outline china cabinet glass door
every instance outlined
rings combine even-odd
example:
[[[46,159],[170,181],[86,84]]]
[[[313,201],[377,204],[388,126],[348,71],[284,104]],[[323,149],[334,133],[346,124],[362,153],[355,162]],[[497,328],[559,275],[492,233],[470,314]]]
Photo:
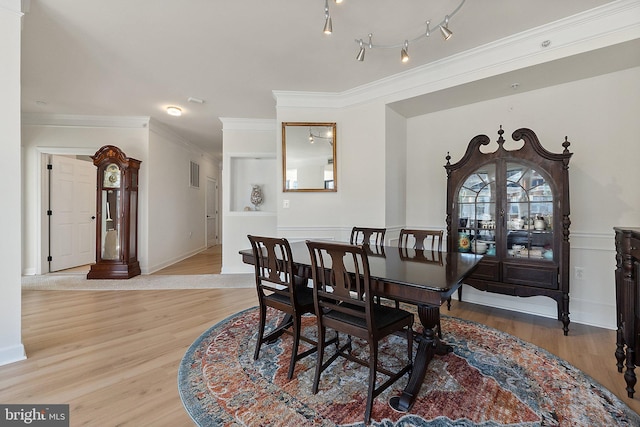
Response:
[[[507,238],[504,243],[509,257],[535,259],[553,259],[553,193],[548,180],[543,173],[536,169],[522,164],[509,162],[506,165],[506,208]]]
[[[554,202],[553,193],[545,174],[536,169],[519,163],[507,162],[506,165],[493,163],[482,166],[466,178],[458,193],[458,252],[472,252],[489,256],[495,256],[497,251],[503,250],[508,258],[527,258],[531,260],[553,260],[553,210]],[[500,179],[496,180],[496,173],[500,174]]]
[[[492,163],[478,169],[465,180],[458,194],[458,202],[459,218],[458,222],[459,236],[458,251],[463,252],[473,252],[481,254],[495,255],[497,194],[496,193],[496,165]]]

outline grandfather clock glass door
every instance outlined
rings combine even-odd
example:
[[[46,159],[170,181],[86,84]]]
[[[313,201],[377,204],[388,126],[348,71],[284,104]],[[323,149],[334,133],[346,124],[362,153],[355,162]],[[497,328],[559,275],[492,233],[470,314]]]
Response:
[[[138,193],[138,170],[130,170],[129,211],[130,216],[129,221],[129,262],[133,262],[137,260],[137,215]]]
[[[120,260],[120,235],[121,225],[118,213],[120,212],[120,183],[121,181],[120,176],[121,172],[119,167],[114,164],[109,164],[104,172],[104,180],[102,194],[102,209],[101,222],[102,226],[101,235],[102,247],[101,258],[104,260]]]
[[[94,163],[98,170],[97,196],[96,262],[92,267],[86,278],[93,279],[126,279],[141,273],[137,256],[137,224],[138,182],[140,161],[126,157],[124,153],[116,147],[107,145],[101,148],[93,157]]]

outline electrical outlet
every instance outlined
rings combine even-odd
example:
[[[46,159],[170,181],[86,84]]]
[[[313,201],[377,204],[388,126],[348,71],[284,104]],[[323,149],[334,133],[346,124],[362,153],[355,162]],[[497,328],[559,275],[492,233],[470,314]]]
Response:
[[[582,280],[584,271],[582,267],[574,267],[574,278],[580,280]]]

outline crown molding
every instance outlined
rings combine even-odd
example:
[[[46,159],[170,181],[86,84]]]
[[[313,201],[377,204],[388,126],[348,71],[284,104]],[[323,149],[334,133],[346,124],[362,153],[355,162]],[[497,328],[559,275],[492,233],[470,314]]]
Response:
[[[20,0],[0,0],[0,9],[3,9],[15,14],[18,16],[24,16],[23,10],[24,10],[23,6],[23,2]],[[25,5],[28,9],[28,1],[25,1]]]
[[[223,125],[223,132],[231,130],[254,131],[276,131],[277,128],[275,119],[261,119],[239,118],[235,118],[219,117],[219,119]]]
[[[640,38],[640,2],[636,0],[618,0],[590,10],[510,36],[388,77],[338,93],[329,93],[290,91],[272,91],[278,108],[294,107],[301,108],[343,108],[379,99],[392,102],[421,95],[532,66],[541,64]],[[548,39],[551,43],[546,48],[541,44]]]
[[[150,117],[146,116],[102,116],[80,115],[48,114],[40,113],[22,113],[22,125],[61,127],[93,127],[116,128],[148,128],[150,121]]]

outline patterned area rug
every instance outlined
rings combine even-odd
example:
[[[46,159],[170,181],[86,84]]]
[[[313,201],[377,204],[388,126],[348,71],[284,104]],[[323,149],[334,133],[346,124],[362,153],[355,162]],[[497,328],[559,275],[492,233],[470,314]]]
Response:
[[[430,365],[420,394],[409,415],[396,412],[387,404],[389,398],[399,394],[406,383],[406,375],[374,400],[371,426],[399,426],[640,426],[640,417],[614,395],[577,369],[546,351],[503,332],[472,322],[443,315],[442,324],[445,341],[453,346],[454,352],[444,356],[436,356]],[[285,335],[273,344],[263,346],[258,361],[253,361],[258,309],[253,308],[232,316],[207,330],[188,349],[179,367],[178,388],[184,406],[197,426],[362,426],[368,369],[340,358],[322,374],[318,395],[311,392],[316,357],[312,355],[297,362],[293,380],[286,380],[292,337]],[[381,358],[386,366],[401,363],[406,344],[401,337],[391,336],[382,343]],[[313,338],[316,334],[315,317],[303,318],[303,334]],[[354,340],[354,352],[366,352],[361,341]],[[267,331],[277,323],[273,320],[267,327]]]

